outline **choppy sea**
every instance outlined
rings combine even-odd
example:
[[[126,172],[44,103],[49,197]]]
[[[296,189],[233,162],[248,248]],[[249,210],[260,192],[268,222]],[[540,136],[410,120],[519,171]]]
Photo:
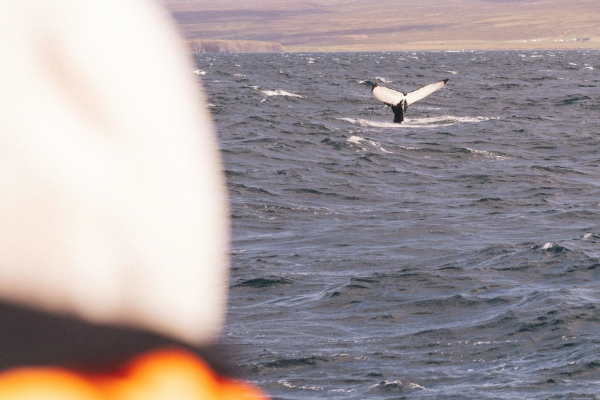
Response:
[[[223,339],[237,349],[237,361],[249,378],[276,399],[422,399],[588,399],[600,395],[600,62],[599,51],[220,54],[196,55],[196,64],[218,132],[229,188],[233,231],[229,313]],[[392,124],[393,112],[371,95],[368,81],[406,92],[449,77],[449,85],[407,109],[405,124]]]

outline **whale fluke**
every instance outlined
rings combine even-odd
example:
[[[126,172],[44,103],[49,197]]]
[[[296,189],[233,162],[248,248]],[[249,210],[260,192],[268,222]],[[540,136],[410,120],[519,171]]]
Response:
[[[445,79],[445,80],[425,86],[412,92],[405,93],[377,85],[377,83],[373,84],[371,91],[378,100],[391,107],[394,114],[394,123],[401,123],[404,118],[404,112],[410,105],[428,96],[438,90],[442,88],[448,83],[449,79]]]

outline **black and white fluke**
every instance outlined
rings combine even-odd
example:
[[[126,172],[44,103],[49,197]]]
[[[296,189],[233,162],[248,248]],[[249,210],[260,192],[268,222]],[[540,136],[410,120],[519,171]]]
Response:
[[[376,83],[374,83],[371,89],[374,96],[380,101],[391,107],[394,114],[394,123],[401,123],[404,119],[404,112],[410,105],[424,98],[445,86],[450,79],[445,79],[445,80],[425,86],[407,94],[399,91],[380,86]]]

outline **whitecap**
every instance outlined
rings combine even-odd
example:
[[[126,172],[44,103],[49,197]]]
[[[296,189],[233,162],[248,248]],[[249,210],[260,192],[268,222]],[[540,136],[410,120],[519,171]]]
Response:
[[[347,140],[348,142],[356,144],[361,144],[359,143],[363,141],[366,139],[356,136],[352,136],[348,139]]]
[[[458,73],[457,71],[452,71],[450,70],[445,72],[455,75],[459,74]]]
[[[347,139],[347,142],[351,143],[360,147],[364,151],[365,151],[369,148],[364,144],[370,145],[383,152],[386,153],[392,154],[393,153],[383,148],[381,144],[377,142],[357,136],[351,136],[351,137]]]
[[[264,94],[264,95],[269,96],[281,96],[294,97],[303,98],[304,96],[292,93],[282,90],[275,90],[273,91],[269,90],[265,90],[260,92]]]
[[[596,239],[600,238],[600,235],[593,233],[589,232],[583,235],[583,239]]]
[[[246,75],[242,74],[234,74],[234,77],[246,77]]]
[[[383,77],[376,77],[376,79],[384,83],[391,83],[394,81],[390,80],[389,80]]]
[[[585,69],[593,70],[595,69],[591,66],[586,66]]]
[[[276,381],[286,387],[294,389],[300,389],[307,390],[320,391],[324,390],[324,387],[318,386],[311,386],[303,385],[301,386],[295,385],[287,381],[283,380]]]
[[[201,76],[205,75],[206,73],[207,72],[199,69],[194,71],[193,72],[193,73],[198,75]]]
[[[471,153],[484,156],[484,157],[499,160],[507,160],[512,159],[515,157],[498,152],[482,150],[467,148]]]
[[[558,253],[562,252],[564,249],[565,248],[561,246],[554,242],[547,242],[542,248],[542,250]]]

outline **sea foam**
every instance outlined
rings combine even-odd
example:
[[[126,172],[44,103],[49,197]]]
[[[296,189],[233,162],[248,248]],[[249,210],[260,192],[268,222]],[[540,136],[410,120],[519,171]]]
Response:
[[[264,95],[269,96],[281,96],[294,97],[303,98],[304,96],[292,93],[282,90],[275,90],[273,91],[269,90],[265,90],[260,92],[264,94]]]
[[[363,119],[347,118],[340,118],[340,120],[363,127],[386,128],[431,128],[454,125],[464,123],[476,123],[490,120],[492,118],[479,116],[477,117],[462,117],[445,115],[447,116],[419,118],[406,118],[402,124],[390,122],[376,121]]]
[[[473,154],[478,155],[485,156],[483,157],[499,160],[507,160],[512,159],[515,157],[509,155],[498,152],[493,151],[479,150],[477,149],[465,148]]]
[[[368,147],[364,145],[369,145],[385,153],[393,154],[389,151],[382,147],[380,143],[367,139],[357,136],[352,136],[346,140],[348,141],[348,142],[358,146],[364,151],[368,149]]]

